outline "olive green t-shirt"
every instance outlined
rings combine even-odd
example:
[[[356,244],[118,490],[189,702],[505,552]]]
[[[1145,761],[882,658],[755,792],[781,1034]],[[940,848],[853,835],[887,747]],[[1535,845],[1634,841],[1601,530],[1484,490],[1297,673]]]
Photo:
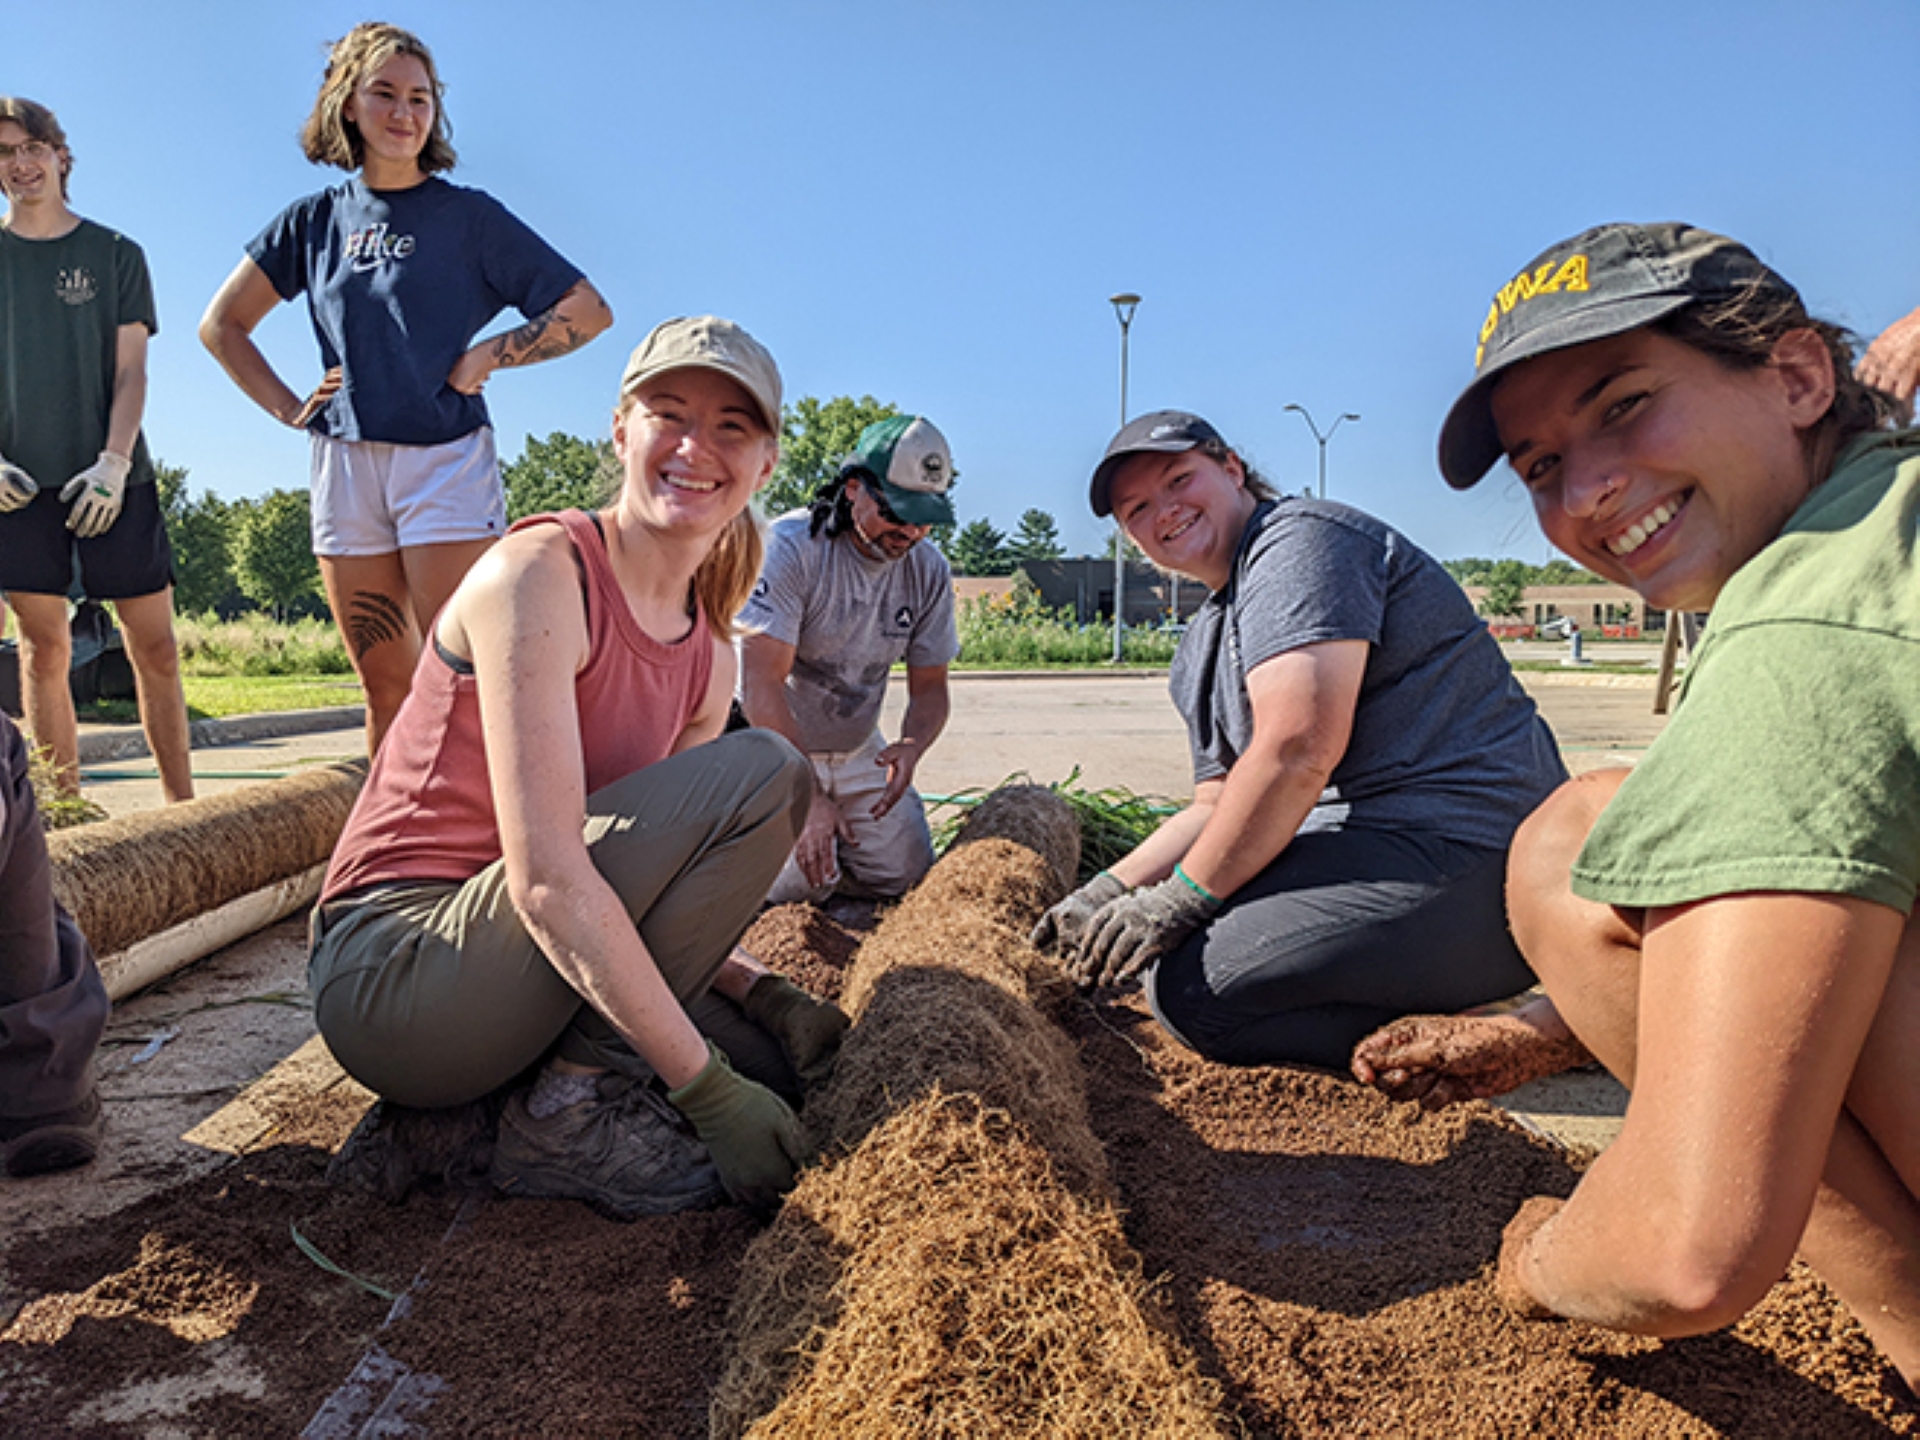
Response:
[[[1920,430],[1862,437],[1844,450],[1831,477],[1804,501],[1781,534],[1733,577],[1719,596],[1670,721],[1600,817],[1573,869],[1573,889],[1586,899],[1626,906],[1665,906],[1739,892],[1784,891],[1847,895],[1912,912],[1920,874]]]
[[[0,453],[32,475],[42,490],[57,489],[94,463],[107,442],[120,326],[137,323],[157,333],[152,287],[144,256],[134,241],[84,219],[73,231],[56,239],[26,239],[0,227]],[[152,483],[152,467],[143,436],[136,441],[129,484]]]

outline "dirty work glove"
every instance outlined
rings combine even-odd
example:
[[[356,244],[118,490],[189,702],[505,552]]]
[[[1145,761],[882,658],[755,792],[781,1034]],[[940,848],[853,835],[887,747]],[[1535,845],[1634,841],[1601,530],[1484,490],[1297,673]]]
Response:
[[[1045,913],[1031,933],[1030,942],[1035,949],[1045,952],[1056,947],[1062,955],[1071,959],[1078,950],[1093,919],[1108,903],[1127,893],[1129,887],[1109,872],[1104,870]]]
[[[1157,884],[1138,888],[1107,905],[1089,928],[1075,960],[1069,966],[1069,974],[1082,988],[1123,983],[1177,947],[1191,932],[1211,920],[1223,903],[1193,882],[1177,865],[1173,874]]]
[[[39,486],[32,476],[21,467],[0,456],[0,514],[20,509],[31,503],[39,492]]]
[[[127,477],[132,463],[126,458],[103,450],[94,464],[69,480],[60,492],[60,501],[71,506],[66,526],[80,538],[93,538],[105,533],[114,523],[121,511]]]
[[[830,1078],[844,1034],[850,1026],[849,1018],[838,1006],[812,996],[782,976],[768,973],[754,982],[741,1005],[747,1018],[776,1037],[793,1069],[808,1089]]]
[[[765,1217],[777,1210],[780,1196],[793,1185],[795,1170],[803,1155],[804,1137],[799,1123],[789,1107],[768,1088],[735,1073],[723,1052],[709,1039],[709,1062],[690,1083],[668,1092],[668,1101],[689,1121],[708,1148],[727,1191],[736,1200]]]

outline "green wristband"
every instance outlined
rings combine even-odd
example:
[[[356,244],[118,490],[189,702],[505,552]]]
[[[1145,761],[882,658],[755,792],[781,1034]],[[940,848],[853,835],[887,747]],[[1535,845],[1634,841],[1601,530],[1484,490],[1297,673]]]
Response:
[[[1221,900],[1191,878],[1184,870],[1180,864],[1176,864],[1174,871],[1175,876],[1198,895],[1217,908],[1222,904]]]

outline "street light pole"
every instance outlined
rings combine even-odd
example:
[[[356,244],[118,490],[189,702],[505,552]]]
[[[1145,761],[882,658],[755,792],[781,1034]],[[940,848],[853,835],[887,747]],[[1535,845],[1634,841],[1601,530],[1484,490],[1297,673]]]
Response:
[[[1120,363],[1120,424],[1123,429],[1128,420],[1128,355],[1130,326],[1142,297],[1130,292],[1120,292],[1109,297],[1121,330]],[[1113,647],[1111,663],[1121,663],[1123,647],[1126,538],[1124,530],[1116,515],[1114,541],[1115,551]]]
[[[1318,428],[1309,412],[1301,405],[1289,403],[1283,410],[1300,413],[1312,432],[1318,445],[1319,455],[1318,482],[1318,499],[1326,498],[1326,457],[1327,443],[1343,421],[1358,422],[1361,418],[1358,414],[1346,413],[1339,416],[1323,435]]]

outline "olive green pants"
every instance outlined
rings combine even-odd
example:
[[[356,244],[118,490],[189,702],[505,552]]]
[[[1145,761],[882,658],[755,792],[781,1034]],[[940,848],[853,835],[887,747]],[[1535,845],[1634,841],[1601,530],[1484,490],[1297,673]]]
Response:
[[[504,862],[498,860],[465,882],[426,881],[381,885],[331,902],[315,912],[309,977],[318,1028],[344,1070],[376,1093],[404,1105],[427,1108],[462,1104],[493,1091],[548,1056],[631,1074],[651,1073],[609,1023],[585,1004],[541,952],[509,900]],[[785,740],[766,730],[734,733],[646,767],[589,796],[584,834],[594,865],[621,898],[673,994],[741,1072],[790,1094],[799,1088],[776,1042],[709,986],[755,914],[805,822],[811,791],[807,763]]]

